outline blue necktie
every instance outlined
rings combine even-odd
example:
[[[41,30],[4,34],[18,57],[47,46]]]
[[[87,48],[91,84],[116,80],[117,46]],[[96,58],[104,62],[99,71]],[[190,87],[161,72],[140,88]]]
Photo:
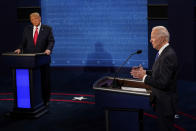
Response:
[[[155,62],[157,60],[159,56],[159,52],[158,51],[155,58]]]

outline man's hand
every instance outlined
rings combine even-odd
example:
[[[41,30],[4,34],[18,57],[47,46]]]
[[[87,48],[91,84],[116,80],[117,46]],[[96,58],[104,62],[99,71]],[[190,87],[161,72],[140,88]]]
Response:
[[[130,73],[133,77],[134,78],[143,79],[143,78],[146,74],[146,69],[145,71],[141,65],[138,67],[133,67]]]
[[[44,53],[47,55],[50,55],[51,53],[51,51],[47,49],[46,49]]]
[[[21,50],[20,49],[16,49],[14,52],[14,53],[19,54],[21,53]]]

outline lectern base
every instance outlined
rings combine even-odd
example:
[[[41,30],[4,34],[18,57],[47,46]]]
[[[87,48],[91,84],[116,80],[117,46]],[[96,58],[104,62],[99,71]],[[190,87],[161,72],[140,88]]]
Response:
[[[12,113],[11,111],[9,117],[14,118],[38,118],[42,116],[43,115],[48,112],[48,108],[47,110],[46,106],[43,106],[39,108],[32,110],[34,109],[17,109],[19,108],[15,109]]]
[[[7,53],[3,53],[3,59],[8,65],[12,70],[12,77],[14,93],[14,103],[13,112],[9,113],[10,115],[9,114],[10,117],[23,118],[37,118],[41,116],[47,112],[47,106],[44,105],[43,95],[44,95],[43,89],[47,88],[48,90],[49,86],[47,82],[45,85],[45,81],[50,81],[46,75],[45,77],[45,71],[41,71],[47,66],[47,69],[50,63],[51,59],[50,56],[43,53],[29,54],[23,54]],[[44,80],[42,80],[42,77],[44,77]]]

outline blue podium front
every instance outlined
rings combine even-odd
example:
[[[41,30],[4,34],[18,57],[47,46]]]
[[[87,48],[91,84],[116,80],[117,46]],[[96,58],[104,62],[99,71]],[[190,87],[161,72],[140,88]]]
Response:
[[[16,92],[17,100],[16,98],[17,102],[17,108],[31,108],[30,95],[30,84],[29,69],[17,69],[15,70],[16,76],[15,75],[16,83]]]
[[[32,54],[21,54],[6,53],[2,54],[4,62],[6,62],[10,67],[12,71],[12,79],[14,90],[14,105],[12,113],[11,111],[11,116],[15,117],[32,118],[37,118],[46,113],[47,109],[43,102],[42,91],[43,82],[41,78],[42,73],[41,68],[42,68],[50,63],[50,56],[48,56],[42,53]]]

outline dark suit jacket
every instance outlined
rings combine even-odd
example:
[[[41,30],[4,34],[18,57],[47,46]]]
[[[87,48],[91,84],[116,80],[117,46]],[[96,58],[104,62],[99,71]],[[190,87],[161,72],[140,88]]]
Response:
[[[25,27],[22,40],[21,45],[20,43],[19,48],[23,50],[25,54],[26,53],[39,53],[43,52],[47,49],[51,50],[52,51],[54,44],[54,39],[51,27],[50,27],[46,25],[41,24],[41,26],[37,40],[36,46],[34,46],[33,37],[33,25],[29,25]]]
[[[152,70],[151,72],[147,72],[147,77],[146,77],[144,82],[152,87],[152,101],[159,105],[159,108],[161,108],[167,113],[174,113],[176,110],[176,97],[177,99],[176,91],[177,73],[177,57],[175,52],[171,46],[169,46],[165,48],[159,57],[155,62],[153,65]]]

